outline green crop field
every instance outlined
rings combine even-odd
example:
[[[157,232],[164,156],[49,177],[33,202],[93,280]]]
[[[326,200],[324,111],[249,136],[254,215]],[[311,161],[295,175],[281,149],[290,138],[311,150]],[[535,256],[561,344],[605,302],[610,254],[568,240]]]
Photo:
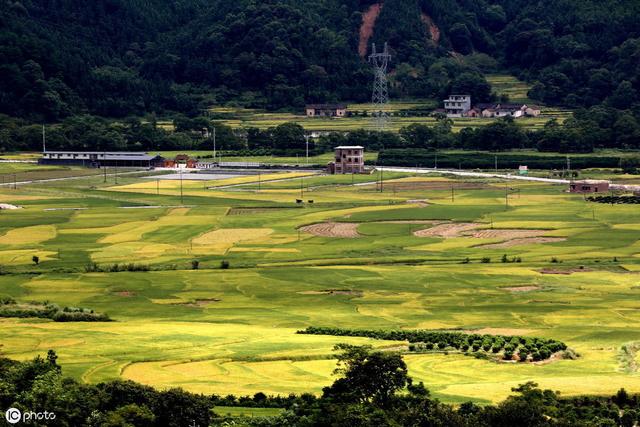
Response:
[[[361,129],[375,130],[376,126],[371,117],[372,113],[376,111],[376,105],[369,103],[363,104],[349,104],[349,110],[355,115],[347,118],[309,118],[304,115],[302,110],[296,113],[284,112],[267,112],[259,110],[236,107],[212,107],[209,112],[216,117],[216,121],[230,126],[234,128],[244,128],[253,127],[264,129],[277,126],[287,122],[296,122],[309,131],[330,131],[345,132]],[[428,99],[424,100],[392,100],[386,109],[390,115],[388,129],[395,132],[408,125],[416,123],[432,126],[436,123],[435,119],[424,114],[442,106],[439,100]],[[507,95],[510,102],[534,103],[527,94],[530,89],[530,85],[510,75],[495,74],[487,76],[487,81],[492,85],[492,91],[498,95]],[[561,122],[565,120],[571,115],[571,111],[560,109],[543,107],[541,116],[536,118],[521,118],[517,120],[525,129],[534,130],[542,128],[546,122],[554,118]],[[466,127],[481,127],[494,122],[497,119],[461,118],[453,119],[453,131],[457,132]]]
[[[486,78],[492,87],[492,91],[499,95],[507,95],[509,98],[509,102],[516,102],[533,103],[533,101],[528,98],[528,93],[531,88],[531,86],[525,82],[520,81],[515,77],[511,75],[505,75],[495,74],[493,75],[487,75]]]
[[[372,118],[363,116],[343,118],[309,118],[305,116],[286,113],[261,113],[244,115],[240,118],[220,119],[215,121],[235,128],[248,128],[253,127],[263,129],[274,127],[287,122],[294,122],[299,124],[309,131],[325,131],[346,132],[360,129],[375,130],[376,126]],[[569,111],[559,110],[548,111],[543,109],[541,116],[516,119],[526,130],[534,130],[542,128],[550,119],[555,118],[562,122],[571,114]],[[419,117],[411,116],[405,117],[391,116],[388,122],[388,130],[397,132],[403,127],[416,123],[431,126],[436,125],[436,119],[432,117]],[[479,127],[488,125],[498,119],[468,118],[453,119],[452,131],[457,132],[466,127]]]
[[[612,394],[621,387],[640,393],[640,381],[635,354],[623,354],[623,346],[640,341],[640,211],[633,205],[591,204],[557,185],[438,176],[420,177],[409,174],[385,174],[382,192],[375,182],[379,175],[329,176],[294,173],[269,174],[265,183],[257,176],[215,181],[177,181],[122,175],[118,178],[97,176],[0,188],[0,200],[23,208],[0,211],[0,297],[88,308],[109,315],[113,322],[61,322],[32,318],[0,318],[0,355],[25,360],[54,348],[65,373],[90,383],[121,377],[162,388],[178,386],[202,393],[266,394],[318,393],[333,381],[332,347],[339,342],[367,345],[404,352],[410,374],[446,402],[502,400],[515,385],[531,380],[566,394]],[[549,338],[563,341],[580,356],[573,360],[556,357],[541,363],[503,363],[446,352],[413,353],[405,342],[346,337],[295,334],[308,326],[372,329],[440,329]],[[112,266],[132,263],[151,271],[120,271]],[[261,415],[235,408],[215,408],[218,413]],[[503,255],[522,262],[501,262]],[[455,222],[469,223],[465,232]]]

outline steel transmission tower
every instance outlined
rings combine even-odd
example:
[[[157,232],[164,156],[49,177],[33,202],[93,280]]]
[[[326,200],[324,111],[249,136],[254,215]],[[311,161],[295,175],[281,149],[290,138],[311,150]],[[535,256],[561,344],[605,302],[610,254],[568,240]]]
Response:
[[[379,131],[385,130],[387,125],[388,115],[386,111],[389,100],[387,73],[388,66],[391,56],[388,51],[388,45],[385,43],[383,52],[377,53],[375,42],[372,46],[372,52],[369,57],[369,61],[372,65],[374,69],[374,81],[372,102],[375,106],[374,117],[374,124]]]

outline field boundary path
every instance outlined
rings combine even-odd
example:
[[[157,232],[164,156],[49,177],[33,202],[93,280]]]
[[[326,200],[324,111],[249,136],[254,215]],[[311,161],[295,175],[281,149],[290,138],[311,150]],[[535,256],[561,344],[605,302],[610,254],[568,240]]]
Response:
[[[382,170],[384,172],[403,172],[421,174],[429,174],[433,173],[472,177],[495,178],[514,180],[533,181],[560,184],[569,184],[570,180],[537,177],[495,173],[463,171],[461,170],[417,168],[399,167],[377,167],[378,170]]]
[[[22,181],[0,183],[0,187],[11,187],[15,185],[22,185],[38,183],[60,181],[78,179],[85,179],[90,178],[101,177],[105,175],[98,173],[97,174],[72,176],[66,177],[56,178],[38,179]],[[121,172],[117,173],[117,176],[129,175],[130,174],[135,174],[143,172],[148,172],[145,170],[134,170],[136,171]],[[107,177],[112,177],[116,175],[115,173],[107,173]]]

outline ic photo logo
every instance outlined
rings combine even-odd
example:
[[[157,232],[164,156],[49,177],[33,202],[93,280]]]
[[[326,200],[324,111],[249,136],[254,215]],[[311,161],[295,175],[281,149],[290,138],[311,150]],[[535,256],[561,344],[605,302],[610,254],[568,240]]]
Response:
[[[35,421],[49,420],[53,420],[57,417],[54,412],[50,412],[46,411],[42,412],[25,411],[23,414],[18,408],[10,408],[5,411],[5,418],[8,423],[12,424],[16,424],[20,422],[29,423]]]
[[[17,423],[22,420],[22,415],[20,410],[16,408],[9,408],[5,413],[5,418],[8,423],[13,424]]]

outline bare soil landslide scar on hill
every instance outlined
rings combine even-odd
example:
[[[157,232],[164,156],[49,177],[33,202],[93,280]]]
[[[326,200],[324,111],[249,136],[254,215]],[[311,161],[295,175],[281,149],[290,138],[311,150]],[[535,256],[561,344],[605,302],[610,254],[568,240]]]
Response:
[[[344,238],[356,238],[362,236],[357,232],[358,223],[340,222],[326,222],[322,223],[319,223],[306,226],[300,228],[301,231],[321,237]]]

